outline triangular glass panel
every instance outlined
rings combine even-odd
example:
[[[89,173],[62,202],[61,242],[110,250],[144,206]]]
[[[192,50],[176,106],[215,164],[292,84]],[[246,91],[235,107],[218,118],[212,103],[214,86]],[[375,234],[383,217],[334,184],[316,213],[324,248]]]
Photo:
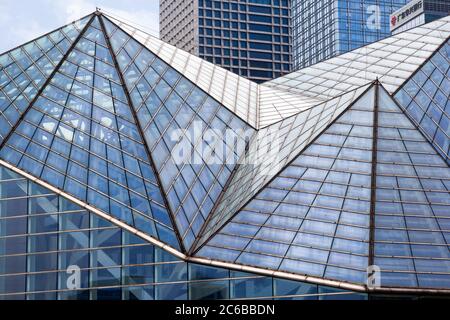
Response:
[[[395,96],[396,99],[404,111],[418,126],[421,131],[434,146],[439,153],[444,157],[448,164],[450,164],[450,100],[448,91],[450,87],[450,40],[449,39],[412,77],[409,81],[405,83]]]
[[[258,84],[236,74],[186,51],[181,50],[176,47],[169,44],[131,24],[110,16],[106,17],[113,23],[107,26],[109,36],[119,27],[121,31],[125,32],[139,42],[169,65],[181,73],[195,85],[249,124],[255,128],[259,128],[259,101],[263,100],[258,89],[261,88]],[[115,43],[120,45],[120,36],[119,39],[114,39]]]
[[[366,276],[369,250],[369,234],[373,133],[375,93],[375,85],[343,113],[277,176],[228,223],[201,248],[197,255],[234,263],[288,272],[357,283],[363,282]]]
[[[136,124],[117,70],[116,70],[102,30],[98,29],[99,24],[95,16],[94,24],[90,25],[36,101],[25,115],[23,120],[7,141],[0,154],[2,159],[112,216],[125,222],[175,248],[179,248],[179,243],[142,138]]]
[[[4,140],[16,125],[19,119],[36,96],[49,77],[66,54],[83,29],[92,17],[92,15],[57,30],[47,35],[32,41],[20,47],[6,53],[0,55],[0,145]]]
[[[450,239],[450,169],[448,165],[416,127],[407,117],[383,88],[380,92],[380,100],[377,151],[377,185],[374,234],[374,264],[381,268],[381,286],[386,287],[403,287],[448,288],[450,284],[450,253],[449,249]]]
[[[177,225],[186,248],[191,247],[202,228],[245,148],[245,138],[252,135],[254,131],[251,127],[192,83],[107,19],[102,17],[104,23],[119,65],[126,82],[140,126],[142,127],[165,193],[175,217]],[[177,153],[181,145],[185,153]]]

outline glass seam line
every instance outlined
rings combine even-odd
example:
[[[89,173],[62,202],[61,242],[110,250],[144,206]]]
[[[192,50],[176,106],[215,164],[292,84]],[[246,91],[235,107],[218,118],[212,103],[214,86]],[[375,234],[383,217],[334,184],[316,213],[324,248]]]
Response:
[[[170,67],[172,68],[182,75],[183,75],[183,72],[178,71],[177,67],[172,66],[171,62],[166,62],[166,59],[161,58],[161,57],[152,50],[150,50],[147,46],[143,45],[126,31],[124,31],[122,27],[117,25],[115,22],[113,22],[106,17],[105,17],[109,22],[115,26],[120,30],[131,37],[132,38],[140,44],[143,48],[148,50],[165,63]],[[226,109],[236,117],[251,127],[256,131],[254,132],[258,131],[254,128],[254,126],[250,124],[245,120],[239,116],[233,111],[231,110],[218,100],[210,95],[208,92],[200,87],[193,81],[188,78],[185,78],[189,81],[196,87],[203,91],[206,95],[212,99],[220,105]],[[181,236],[180,234],[182,240],[184,240],[185,236],[185,235]],[[199,213],[199,211],[198,210],[196,217]],[[187,229],[186,233],[190,231],[188,230]],[[125,23],[125,25],[129,26],[129,25]],[[103,15],[106,16],[108,15]],[[228,77],[228,72],[227,75]]]
[[[437,152],[437,154],[443,158],[444,162],[448,163],[448,159],[449,155],[438,145],[436,145],[435,138],[431,137],[431,135],[422,128],[422,121],[418,121],[411,116],[406,107],[404,107],[398,103],[397,99],[393,95],[393,99],[401,111],[415,127],[416,131],[417,129],[425,139]],[[437,130],[442,129],[440,124],[436,123],[436,121],[428,116],[428,112],[423,110],[425,109],[421,105],[416,103],[416,99],[420,93],[418,92],[413,99],[410,94],[406,93],[411,99],[411,103],[413,102],[417,104],[417,105],[424,114],[421,119],[427,116],[429,117],[432,122],[436,125]],[[430,98],[429,94],[424,91],[422,92],[430,99],[433,104],[434,102],[435,98]],[[441,118],[447,113],[443,109]],[[411,79],[406,82],[413,81],[413,79]],[[440,86],[438,86],[438,91],[440,90]],[[430,77],[429,80],[433,81]],[[420,87],[419,90],[423,90]],[[436,132],[434,136],[436,136]],[[428,109],[429,107],[425,108]]]
[[[239,210],[227,220],[225,220],[223,226],[219,228],[221,230],[211,231],[215,229],[208,225],[205,227],[210,227],[202,232],[207,234],[208,236],[206,240],[203,240],[200,246],[195,252],[198,252],[205,244],[211,240],[213,236],[219,233],[242,209],[247,204],[244,204],[240,210]],[[253,143],[257,143],[259,138],[258,134],[259,130],[253,135],[249,141],[246,146],[245,152],[241,156],[239,162],[245,164],[246,159],[249,155],[249,149]],[[234,177],[241,165],[240,163],[227,182],[227,184],[235,183]],[[248,202],[249,202],[259,195],[259,193],[267,186],[263,185],[258,192],[255,193]],[[285,137],[282,137],[282,141],[277,144],[279,146],[283,146],[287,138],[287,134]],[[224,217],[223,212],[218,218],[220,223],[222,223]],[[245,168],[245,178],[252,174],[252,171],[248,172]],[[299,112],[299,114],[303,112],[308,112],[308,117],[310,114],[312,109],[309,109]],[[288,123],[287,128],[288,125],[292,129],[296,121],[292,121],[292,123]],[[298,126],[298,127],[302,126],[302,132],[306,123],[306,119],[304,123]],[[226,193],[226,188],[221,195],[220,201]],[[282,124],[285,119],[283,119],[276,123]],[[270,148],[274,143],[272,140],[269,144]],[[199,241],[203,239],[205,234],[203,234]],[[284,169],[283,168],[276,176],[280,174]],[[275,177],[269,181],[267,185],[275,178]],[[217,209],[215,206],[214,213]],[[217,206],[221,204],[222,203],[218,203]],[[295,118],[295,115],[291,116]],[[213,218],[213,215],[210,216]]]
[[[19,118],[14,126],[13,126],[0,145],[0,151],[4,147],[13,133],[15,132],[19,125],[23,120],[25,116],[35,103],[42,94],[61,67],[75,47],[94,19],[95,15],[93,13],[90,19],[79,33],[76,39],[74,40],[69,48],[63,56],[60,61],[55,67],[40,89],[37,91],[36,95],[28,105],[26,109]]]
[[[209,234],[208,238],[202,242],[202,245],[198,248],[197,252],[204,246],[212,239],[214,235],[218,234],[239,212],[243,210],[243,208],[261,193],[274,179],[282,173],[285,168],[289,166],[290,163],[287,163],[275,176],[266,183],[268,184],[263,184],[257,192],[245,203],[243,205],[238,211],[227,219],[223,225],[219,230],[214,231],[214,227],[207,230]],[[314,130],[317,126],[318,123],[315,123],[314,127],[311,128],[310,132],[309,138],[313,133],[314,135]],[[283,142],[278,143],[279,146],[283,146],[287,138],[287,134],[286,137],[282,138]],[[302,126],[302,133],[307,122],[307,120],[302,124],[297,127]],[[308,113],[308,120],[311,113],[311,108],[304,111]],[[292,129],[296,121],[292,121],[292,123],[287,125]],[[250,144],[258,138],[256,135],[250,142]],[[252,172],[246,172],[245,177],[252,174]],[[247,159],[246,158],[247,154],[243,154],[243,160]],[[219,219],[223,220],[224,216],[223,213]],[[304,147],[300,153],[307,148],[308,145]],[[283,119],[279,123],[283,123]],[[333,116],[336,111],[336,109],[333,113]],[[272,142],[269,144],[271,145],[274,143]],[[289,148],[293,148],[293,146]],[[340,96],[339,99],[340,102]]]
[[[197,251],[197,246],[201,240],[203,235],[207,230],[209,223],[221,202],[228,188],[240,166],[240,164],[237,164],[231,173],[229,178],[227,180],[219,196],[209,214],[207,218],[204,222],[199,232],[191,246],[190,251],[189,249],[188,255],[195,255],[195,254],[198,250]],[[245,154],[245,149],[244,152],[243,157]],[[247,150],[247,145],[246,148]]]
[[[429,141],[433,148],[437,150],[439,155],[443,158],[446,163],[449,160],[443,156],[439,150],[441,148],[437,146],[433,143],[434,138],[432,137],[428,138],[428,134],[422,129],[420,123],[413,118],[406,109],[408,109],[400,105],[395,97],[401,90],[404,90],[405,86],[411,81],[412,81],[416,74],[423,70],[423,69],[427,63],[432,62],[432,58],[442,50],[447,44],[450,40],[450,35],[443,41],[443,43],[438,46],[435,51],[431,53],[429,57],[420,65],[417,68],[395,91],[392,95],[393,99],[399,108],[416,127],[420,131],[427,141]],[[411,97],[414,102],[416,97],[418,96],[418,92],[415,97]],[[429,75],[428,79],[434,80]],[[434,102],[434,98],[429,98]],[[423,109],[420,104],[418,104],[421,109]],[[429,95],[426,91],[425,94],[429,96]],[[440,127],[439,124],[436,123],[437,126]],[[435,85],[439,88],[441,86]],[[442,150],[443,154],[446,152]],[[435,122],[432,118],[431,121]],[[426,114],[425,110],[423,114]]]
[[[376,197],[377,185],[376,181],[377,177],[377,155],[378,133],[378,129],[379,89],[380,83],[378,79],[375,82],[374,106],[373,111],[374,118],[373,121],[372,153],[371,183],[370,211],[369,234],[369,244],[368,265],[370,268],[374,263],[374,252],[375,230]]]
[[[428,144],[435,149],[437,155],[441,157],[444,163],[448,165],[446,160],[440,152],[436,148],[433,143],[428,140],[426,134],[422,132],[422,131],[415,121],[409,115],[400,105],[395,98],[391,97],[391,99],[395,104],[402,114],[415,126],[415,130],[421,134],[425,141]],[[417,283],[419,283],[419,280],[417,276],[419,273],[416,268],[416,259],[420,260],[420,258],[414,257],[411,250],[411,245],[412,243],[409,238],[409,232],[408,235],[408,241],[410,248],[414,269],[414,273]],[[432,206],[432,202],[428,199],[428,195],[426,195],[427,201],[431,209],[433,216],[437,223],[439,230],[433,231],[431,232],[439,232],[444,233],[438,221],[439,218],[436,216],[435,211]],[[416,169],[416,167],[411,159],[410,152],[407,151],[406,154],[407,154],[416,175],[419,180],[420,185],[422,186],[422,190],[425,190]],[[445,246],[450,250],[448,242],[446,240],[446,244],[442,244],[442,246]],[[402,138],[403,145],[405,145],[405,140],[406,139]],[[382,87],[386,94],[388,94],[386,90]],[[403,218],[406,219],[405,214],[403,214]],[[440,51],[438,50],[435,52],[437,53]],[[407,227],[405,230],[408,231]],[[431,56],[430,59],[431,62]]]
[[[139,133],[142,139],[144,148],[145,148],[151,166],[154,171],[158,184],[158,188],[165,203],[166,209],[170,218],[172,225],[173,230],[177,238],[182,253],[186,252],[181,235],[180,235],[177,227],[175,218],[165,194],[162,189],[162,180],[160,179],[159,172],[155,170],[156,166],[148,146],[145,139],[145,136],[134,108],[130,94],[123,75],[119,65],[113,49],[105,26],[103,21],[104,17],[102,13],[97,13],[99,21],[108,46],[108,48],[112,56],[116,70],[123,85],[123,89],[125,93],[126,97],[128,101],[130,111],[132,115]],[[107,20],[112,23],[109,19]]]
[[[425,131],[421,126],[421,124],[413,118],[407,110],[397,100],[394,95],[390,96],[396,105],[400,110],[413,125],[415,128],[422,136],[425,140],[436,152],[443,160],[448,166],[448,159],[442,150],[436,146],[436,144],[430,136]],[[406,81],[404,85],[408,82],[413,80],[412,77]],[[412,100],[414,103],[418,93]],[[419,104],[416,105],[423,110]],[[424,116],[428,114],[425,111]],[[404,89],[403,85],[400,89]],[[438,54],[438,51],[434,52]],[[387,91],[384,87],[382,88]],[[450,42],[450,37],[448,39]],[[441,87],[438,87],[438,91],[439,89]],[[423,88],[418,88],[421,90]],[[445,114],[445,111],[442,112]],[[435,99],[431,99],[432,101]],[[439,129],[439,125],[438,126]]]

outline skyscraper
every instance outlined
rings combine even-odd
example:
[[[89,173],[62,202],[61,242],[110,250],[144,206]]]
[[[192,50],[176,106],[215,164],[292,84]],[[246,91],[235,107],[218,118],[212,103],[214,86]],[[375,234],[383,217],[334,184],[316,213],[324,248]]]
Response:
[[[293,51],[293,69],[297,70],[363,46],[389,36],[390,32],[389,15],[404,5],[410,0],[292,0]]]
[[[218,0],[197,0],[179,1],[160,0],[160,35],[162,40],[176,46],[235,73],[259,83],[278,77],[291,71],[291,39],[290,18],[291,4],[290,0],[250,0],[240,1]]]
[[[450,162],[449,123],[450,17],[446,17],[263,84],[257,84],[166,43],[122,21],[99,11],[0,55],[0,299],[272,299],[368,299],[372,297],[400,295],[415,298],[425,295],[450,295]]]

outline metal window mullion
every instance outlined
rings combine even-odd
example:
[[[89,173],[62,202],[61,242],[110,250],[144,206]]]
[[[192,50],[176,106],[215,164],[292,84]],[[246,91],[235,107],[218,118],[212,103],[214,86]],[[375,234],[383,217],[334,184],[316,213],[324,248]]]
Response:
[[[373,129],[372,159],[371,178],[371,187],[370,210],[369,240],[369,248],[368,265],[369,267],[374,265],[375,245],[375,221],[376,207],[377,179],[378,142],[379,108],[379,87],[381,85],[377,79],[375,83],[374,105],[373,116],[374,114]]]
[[[432,52],[430,52],[430,56],[424,60],[410,76],[396,91],[392,93],[392,96],[394,96],[405,87],[406,84],[413,79],[415,75],[421,71],[426,64],[433,58],[435,54],[438,54],[441,49],[445,47],[448,41],[450,41],[450,36],[449,36]]]

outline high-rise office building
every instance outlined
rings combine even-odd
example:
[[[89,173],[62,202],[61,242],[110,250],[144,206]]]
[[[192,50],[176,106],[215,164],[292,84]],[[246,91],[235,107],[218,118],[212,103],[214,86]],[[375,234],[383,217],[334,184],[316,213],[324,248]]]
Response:
[[[166,43],[116,18],[97,12],[0,55],[0,299],[168,299],[364,299],[395,296],[450,295],[450,154],[449,121],[450,18],[443,18],[263,84],[257,84]]]
[[[413,0],[392,14],[390,18],[390,26],[392,34],[396,34],[441,18],[450,14],[450,0]]]
[[[293,69],[297,70],[363,46],[389,36],[390,32],[389,18],[392,13],[406,4],[410,0],[292,0],[293,51]]]
[[[225,68],[237,74],[257,82],[263,82],[283,75],[291,71],[291,35],[290,22],[291,0],[243,0],[239,1],[221,0],[160,0],[160,36],[162,40]]]

